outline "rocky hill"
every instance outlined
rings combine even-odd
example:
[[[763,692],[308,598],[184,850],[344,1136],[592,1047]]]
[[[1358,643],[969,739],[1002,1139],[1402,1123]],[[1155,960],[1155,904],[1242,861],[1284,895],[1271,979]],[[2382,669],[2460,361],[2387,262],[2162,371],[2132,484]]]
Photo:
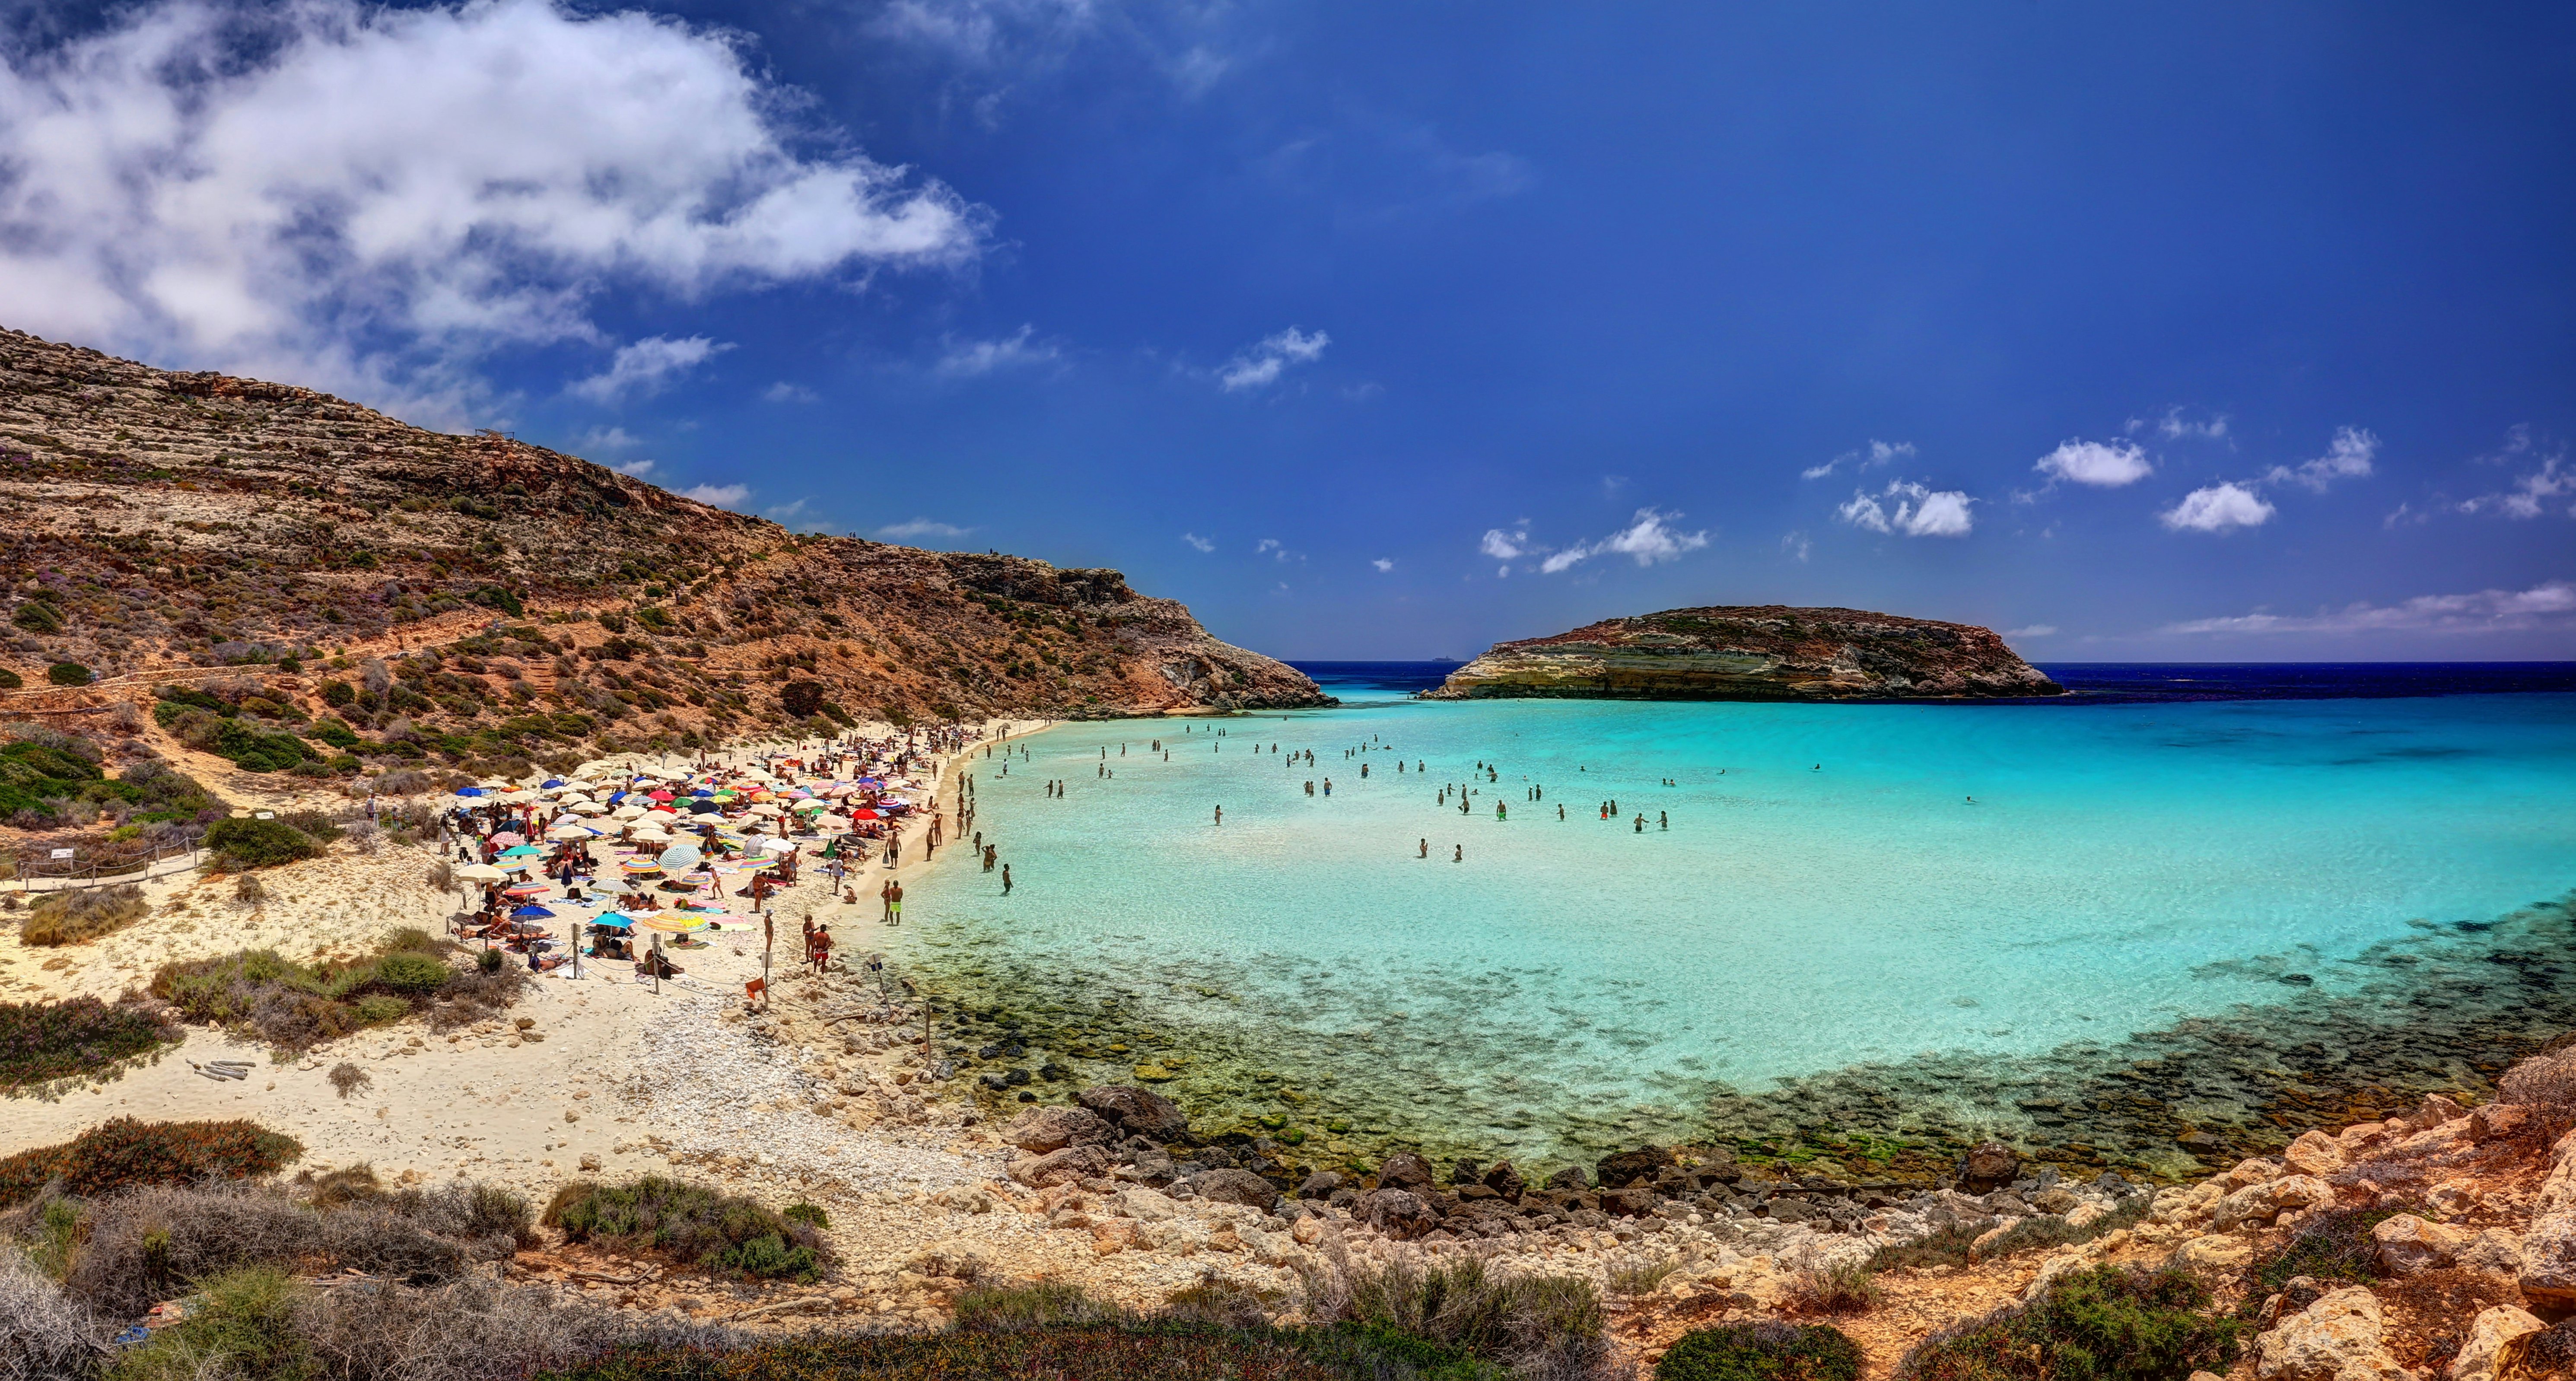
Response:
[[[1710,700],[1947,699],[2055,695],[2064,690],[2017,655],[1990,629],[1847,609],[1762,606],[1692,608],[1607,620],[1553,636],[1505,642],[1456,670],[1427,699],[1527,697]]]
[[[1301,673],[1210,637],[1180,603],[1136,594],[1119,573],[806,534],[693,501],[589,462],[502,436],[438,434],[305,388],[206,374],[175,373],[0,330],[0,478],[1,684],[18,681],[0,712],[62,711],[172,685],[220,703],[193,706],[260,732],[310,732],[328,718],[332,748],[445,760],[564,757],[611,746],[683,745],[798,723],[1130,714],[1329,703]]]

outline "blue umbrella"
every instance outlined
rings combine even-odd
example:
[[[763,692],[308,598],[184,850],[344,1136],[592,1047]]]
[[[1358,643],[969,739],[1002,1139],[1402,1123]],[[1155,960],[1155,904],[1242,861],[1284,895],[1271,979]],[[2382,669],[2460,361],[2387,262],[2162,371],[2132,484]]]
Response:
[[[461,797],[479,797],[485,794],[484,789],[479,787],[465,787],[457,789],[454,794]]]
[[[531,920],[536,919],[551,919],[556,914],[541,905],[530,904],[519,907],[510,913],[513,919]]]
[[[550,789],[564,786],[564,781],[559,778],[548,778],[540,784],[543,789]]]
[[[614,910],[602,913],[590,923],[594,928],[627,929],[633,924],[632,919]]]

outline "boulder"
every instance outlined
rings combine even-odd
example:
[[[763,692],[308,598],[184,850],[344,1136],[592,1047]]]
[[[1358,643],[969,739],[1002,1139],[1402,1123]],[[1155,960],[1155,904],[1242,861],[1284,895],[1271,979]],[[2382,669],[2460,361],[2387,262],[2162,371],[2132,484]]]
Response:
[[[1523,1195],[1527,1187],[1522,1177],[1507,1159],[1488,1169],[1481,1182],[1505,1200],[1517,1202]]]
[[[1260,1176],[1249,1171],[1237,1169],[1212,1169],[1189,1177],[1186,1182],[1196,1197],[1210,1202],[1238,1204],[1268,1212],[1276,1207],[1281,1197],[1279,1190]]]
[[[1342,1187],[1344,1180],[1340,1174],[1330,1171],[1321,1171],[1313,1174],[1300,1184],[1296,1192],[1298,1199],[1326,1199],[1336,1190]]]
[[[1115,1200],[1117,1211],[1122,1215],[1142,1221],[1151,1222],[1168,1221],[1180,1215],[1180,1205],[1170,1197],[1152,1188],[1138,1187],[1120,1191]]]
[[[1412,1191],[1428,1190],[1434,1182],[1431,1166],[1421,1157],[1410,1153],[1397,1153],[1386,1158],[1378,1169],[1378,1188]]]
[[[2403,1277],[2453,1264],[2460,1248],[2470,1240],[2468,1233],[2430,1222],[2411,1214],[2401,1214],[2378,1223],[2370,1232],[2381,1264],[2390,1274]]]
[[[1186,1140],[1189,1134],[1188,1120],[1174,1102],[1150,1091],[1131,1086],[1096,1086],[1082,1091],[1076,1096],[1081,1105],[1113,1124],[1126,1134],[1141,1136],[1160,1144]]]
[[[1960,1191],[1972,1194],[1987,1193],[2011,1183],[2018,1174],[2020,1163],[2017,1153],[2009,1146],[1997,1141],[1988,1141],[1969,1148],[1959,1163],[1957,1177]]]
[[[1470,1158],[1460,1158],[1454,1162],[1447,1182],[1452,1186],[1467,1186],[1481,1183],[1482,1168],[1478,1162]]]
[[[1012,1180],[1032,1188],[1047,1188],[1105,1174],[1114,1163],[1108,1153],[1098,1145],[1067,1146],[1041,1156],[1022,1156],[1009,1163],[1008,1174]]]
[[[1620,1217],[1635,1218],[1647,1216],[1653,1213],[1658,1201],[1652,1191],[1642,1186],[1632,1186],[1621,1189],[1604,1191],[1600,1196],[1601,1211]]]
[[[1585,1170],[1578,1166],[1565,1166],[1552,1173],[1546,1181],[1546,1187],[1553,1191],[1582,1191],[1590,1188],[1590,1179]]]
[[[2339,1143],[2332,1137],[2321,1131],[2310,1130],[2294,1140],[2282,1154],[2281,1160],[2290,1173],[2311,1176],[2322,1179],[2343,1168],[2347,1163]]]
[[[1359,1219],[1393,1239],[1408,1240],[1422,1236],[1437,1227],[1439,1221],[1424,1198],[1406,1190],[1382,1188],[1368,1194],[1360,1203]]]
[[[2534,1207],[2536,1213],[2545,1214],[2576,1209],[2576,1130],[2558,1139],[2551,1152],[2551,1166],[2538,1191]]]
[[[2496,1381],[2501,1353],[2512,1340],[2543,1329],[2542,1322],[2526,1311],[2509,1305],[2497,1305],[2481,1311],[2471,1322],[2467,1339],[2449,1364],[2447,1375],[2450,1381]]]
[[[2533,1113],[2528,1106],[2498,1102],[2482,1105],[2470,1113],[2470,1136],[2473,1143],[2483,1145],[2520,1136],[2533,1126]]]
[[[2521,1290],[2530,1302],[2545,1302],[2556,1308],[2576,1307],[2576,1211],[2563,1210],[2538,1214],[2521,1243],[2522,1264],[2518,1278]]]
[[[2466,1115],[2466,1111],[2456,1100],[2444,1095],[2437,1094],[2428,1096],[2418,1108],[2405,1119],[2410,1130],[2418,1132],[2442,1125]]]
[[[1118,1139],[1118,1132],[1107,1120],[1086,1108],[1075,1106],[1042,1106],[1028,1108],[1010,1123],[1003,1134],[1006,1141],[1028,1153],[1041,1155],[1075,1145],[1105,1145]]]
[[[2243,1187],[2219,1200],[2212,1212],[2211,1226],[2224,1232],[2242,1224],[2268,1225],[2285,1213],[2334,1204],[2334,1191],[2324,1181],[2310,1176],[2292,1175]]]
[[[1632,1150],[1615,1153],[1602,1159],[1596,1166],[1600,1185],[1605,1190],[1625,1187],[1640,1180],[1650,1180],[1662,1169],[1675,1163],[1673,1153],[1666,1148],[1649,1145]]]
[[[2455,1252],[2454,1263],[2459,1268],[2512,1278],[2520,1274],[2523,1264],[2521,1241],[2509,1231],[2491,1228],[2479,1232]]]
[[[2238,1163],[2219,1177],[2226,1190],[2232,1192],[2238,1189],[2280,1178],[2288,1172],[2281,1161],[2265,1158],[2249,1158]]]
[[[2352,1287],[2332,1291],[2258,1340],[2256,1376],[2264,1381],[2395,1381],[2407,1375],[2383,1346],[2383,1319],[2377,1299],[2367,1288]]]
[[[982,1275],[991,1261],[982,1246],[959,1238],[933,1244],[912,1257],[908,1264],[911,1269],[924,1276],[971,1281]]]
[[[2253,1245],[2244,1238],[2225,1234],[2211,1234],[2190,1239],[2177,1248],[2172,1257],[2173,1264],[2201,1275],[2213,1277],[2231,1275],[2249,1265],[2253,1258]]]

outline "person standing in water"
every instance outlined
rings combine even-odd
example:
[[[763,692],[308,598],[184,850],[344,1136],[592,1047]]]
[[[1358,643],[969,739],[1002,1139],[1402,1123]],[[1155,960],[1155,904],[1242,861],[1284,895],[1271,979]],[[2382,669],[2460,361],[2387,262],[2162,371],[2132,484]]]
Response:
[[[1463,863],[1463,844],[1454,846],[1453,859],[1453,863]]]
[[[1418,854],[1418,858],[1427,859],[1428,853],[1428,848],[1427,837],[1420,839]]]
[[[1010,894],[1013,884],[1010,866],[1006,863],[1001,867],[1003,891],[1006,896]]]
[[[1668,830],[1669,826],[1668,812],[1663,811],[1659,811],[1658,819],[1659,821],[1659,829]]]
[[[889,924],[900,926],[902,918],[904,891],[899,882],[891,884],[891,892],[889,902],[890,917]]]
[[[1221,827],[1223,815],[1221,804],[1214,809],[1214,821],[1215,825]],[[1329,783],[1327,783],[1327,794],[1329,794]]]

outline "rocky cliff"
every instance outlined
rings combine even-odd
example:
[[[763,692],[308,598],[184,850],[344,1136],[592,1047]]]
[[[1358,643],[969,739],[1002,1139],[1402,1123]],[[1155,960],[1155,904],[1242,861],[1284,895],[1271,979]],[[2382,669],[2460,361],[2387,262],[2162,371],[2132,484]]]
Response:
[[[1453,672],[1427,699],[1528,697],[1709,700],[1945,699],[2055,695],[2063,691],[1986,628],[1846,609],[1765,606],[1693,608],[1608,620],[1549,637],[1503,642]]]
[[[1115,570],[1066,570],[1018,557],[943,553],[807,534],[696,502],[589,462],[498,435],[438,434],[304,388],[205,374],[175,373],[0,330],[0,635],[0,667],[26,685],[0,713],[103,692],[47,689],[49,669],[68,663],[108,687],[188,682],[232,667],[228,703],[262,702],[293,724],[330,706],[361,730],[403,729],[477,753],[557,756],[605,741],[687,743],[822,717],[1084,716],[1329,703],[1303,674],[1209,636],[1179,602],[1136,594]]]

